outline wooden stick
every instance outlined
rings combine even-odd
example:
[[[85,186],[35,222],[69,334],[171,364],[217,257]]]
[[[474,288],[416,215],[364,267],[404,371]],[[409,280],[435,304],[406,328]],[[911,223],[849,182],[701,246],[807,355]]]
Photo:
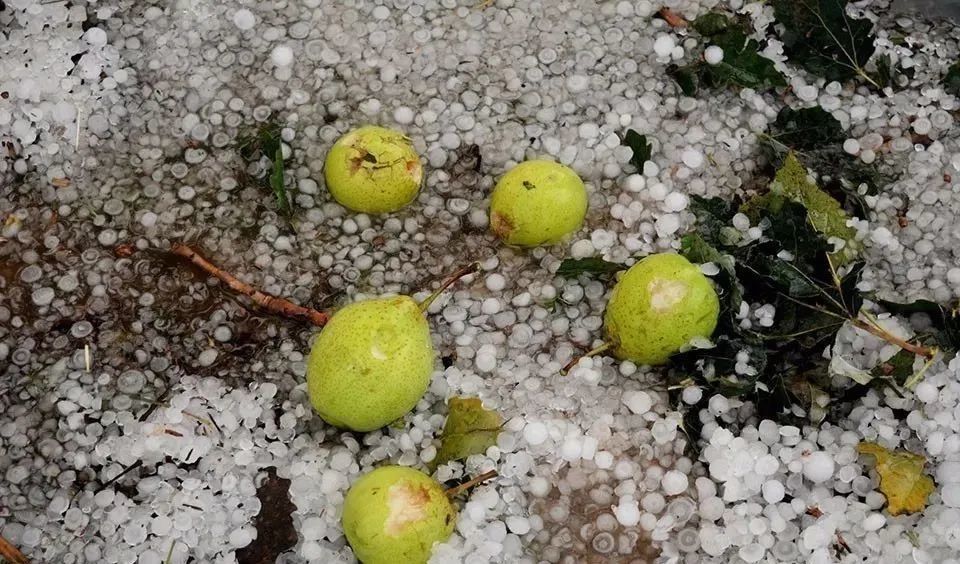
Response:
[[[915,355],[924,357],[931,360],[936,354],[936,350],[918,344],[914,344],[899,338],[882,329],[862,320],[858,318],[850,320],[854,326],[890,343],[895,345]]]
[[[1,557],[11,564],[30,564],[30,561],[20,551],[1,536],[0,537],[0,557]]]
[[[453,498],[463,492],[483,482],[494,478],[498,476],[498,472],[495,470],[490,470],[464,483],[446,490],[445,493],[449,498]]]
[[[672,28],[683,28],[687,27],[688,23],[683,16],[666,7],[662,7],[659,12],[660,17],[664,19]]]
[[[234,276],[214,265],[189,246],[181,243],[174,243],[171,248],[171,252],[186,259],[209,274],[219,279],[235,292],[248,296],[252,301],[266,311],[291,318],[305,320],[319,327],[323,327],[329,319],[329,314],[297,305],[285,299],[269,295],[260,291],[241,281]]]

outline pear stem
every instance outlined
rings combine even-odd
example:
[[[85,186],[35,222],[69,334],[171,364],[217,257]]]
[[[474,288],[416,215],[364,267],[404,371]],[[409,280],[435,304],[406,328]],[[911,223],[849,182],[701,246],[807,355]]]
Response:
[[[420,303],[419,307],[422,312],[426,312],[432,303],[449,287],[462,278],[480,270],[480,263],[474,262],[464,267],[455,272],[442,284],[440,288],[433,293]]]
[[[565,375],[584,358],[588,358],[599,355],[604,353],[613,347],[613,343],[605,342],[603,344],[587,352],[582,355],[576,356],[561,369],[561,375]]]
[[[210,262],[189,246],[181,243],[174,243],[171,248],[172,253],[187,260],[210,275],[215,277],[225,283],[231,290],[247,296],[256,304],[266,311],[288,317],[305,320],[314,325],[320,327],[324,326],[329,319],[329,314],[295,304],[285,299],[269,295],[254,288]]]
[[[494,478],[498,476],[498,472],[495,470],[490,470],[473,478],[466,482],[457,486],[447,489],[445,493],[447,497],[452,499],[461,493],[474,487],[486,481]]]

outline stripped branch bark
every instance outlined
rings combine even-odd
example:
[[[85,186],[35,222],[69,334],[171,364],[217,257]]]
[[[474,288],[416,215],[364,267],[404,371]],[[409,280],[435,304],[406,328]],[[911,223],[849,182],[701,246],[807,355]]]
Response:
[[[7,540],[0,536],[0,557],[10,564],[30,564],[30,561],[17,548],[10,544]]]

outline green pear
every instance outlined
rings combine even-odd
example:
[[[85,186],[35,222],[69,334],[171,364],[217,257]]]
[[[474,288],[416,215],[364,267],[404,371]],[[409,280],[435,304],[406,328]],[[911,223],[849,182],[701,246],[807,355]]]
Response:
[[[498,181],[491,196],[490,221],[492,230],[508,245],[531,247],[559,242],[569,234],[579,229],[584,220],[588,204],[587,192],[583,182],[572,169],[556,162],[545,160],[530,160],[515,166]]]
[[[449,538],[455,526],[456,510],[441,485],[429,476],[412,468],[397,466],[385,466],[376,469],[359,478],[348,491],[343,504],[342,524],[345,535],[357,558],[364,564],[426,564],[430,557],[434,542],[442,542]]]
[[[428,323],[422,307],[409,296],[396,296],[362,301],[345,306],[334,314],[315,340],[308,358],[307,371],[308,394],[314,407],[323,419],[334,426],[364,432],[380,428],[400,418],[413,408],[428,388],[436,357]]]
[[[415,199],[422,184],[423,170],[420,160],[409,138],[397,131],[375,126],[365,126],[347,133],[336,142],[330,150],[324,164],[325,183],[332,196],[342,205],[354,211],[370,213],[384,213],[399,210]]]
[[[615,285],[604,316],[604,321],[607,343],[617,358],[631,360],[640,364],[657,365],[667,362],[668,358],[697,337],[709,338],[716,327],[719,313],[719,299],[711,282],[698,267],[680,255],[669,253],[649,255],[626,271]]]

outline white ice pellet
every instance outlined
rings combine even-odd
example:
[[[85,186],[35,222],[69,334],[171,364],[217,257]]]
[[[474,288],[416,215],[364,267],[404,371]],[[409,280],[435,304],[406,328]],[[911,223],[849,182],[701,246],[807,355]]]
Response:
[[[698,169],[704,164],[704,156],[702,152],[693,147],[688,147],[682,152],[681,159],[685,165],[692,169]]]
[[[234,24],[238,29],[246,31],[252,29],[256,24],[256,18],[250,10],[246,9],[238,9],[233,15],[232,19]]]
[[[815,451],[806,456],[803,461],[803,475],[809,480],[814,483],[821,483],[826,481],[832,477],[835,469],[835,461],[828,453],[821,451]]]
[[[716,45],[710,45],[705,49],[704,54],[704,58],[707,63],[711,65],[716,65],[723,61],[724,55],[724,50],[720,47]]]
[[[620,524],[625,527],[632,527],[637,525],[640,521],[641,513],[638,502],[631,496],[626,496],[621,498],[618,504],[612,508],[614,514]]]
[[[291,65],[294,59],[294,56],[292,48],[286,45],[277,45],[271,52],[271,60],[277,67],[285,67]]]
[[[671,470],[666,472],[661,480],[661,486],[667,495],[678,495],[686,491],[688,484],[688,478],[685,473],[675,470]]]
[[[659,34],[655,40],[653,46],[655,54],[660,58],[665,58],[670,57],[676,45],[675,38],[669,34]]]
[[[548,432],[546,426],[540,422],[534,421],[529,423],[524,427],[523,434],[524,440],[531,445],[539,445],[548,439]]]
[[[653,405],[653,400],[648,393],[640,390],[630,390],[623,392],[621,398],[621,402],[633,413],[639,415],[647,413]]]
[[[780,502],[785,497],[785,489],[783,483],[778,480],[767,480],[761,487],[763,499],[771,504]]]

